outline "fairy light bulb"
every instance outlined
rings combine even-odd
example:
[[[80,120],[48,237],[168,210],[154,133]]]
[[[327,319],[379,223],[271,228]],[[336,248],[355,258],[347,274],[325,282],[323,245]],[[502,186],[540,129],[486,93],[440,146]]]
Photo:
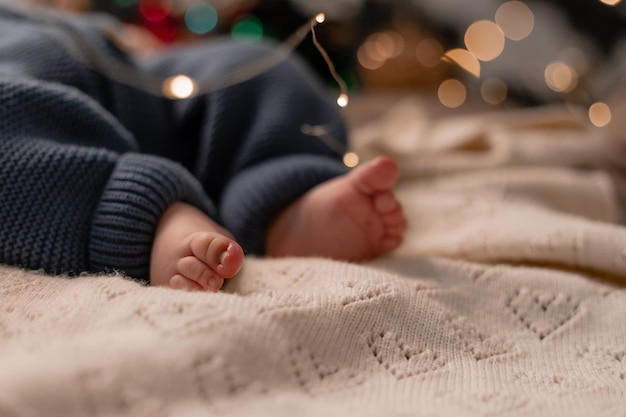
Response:
[[[321,24],[325,22],[326,21],[326,17],[324,13],[320,13],[315,16],[315,21],[319,24]]]
[[[174,99],[185,99],[190,97],[195,94],[196,88],[196,84],[194,80],[189,77],[185,75],[178,75],[167,78],[164,82],[163,85],[163,93],[168,97]]]
[[[337,102],[338,106],[343,108],[347,106],[349,103],[349,98],[347,94],[343,93],[341,94],[340,94],[337,100]]]

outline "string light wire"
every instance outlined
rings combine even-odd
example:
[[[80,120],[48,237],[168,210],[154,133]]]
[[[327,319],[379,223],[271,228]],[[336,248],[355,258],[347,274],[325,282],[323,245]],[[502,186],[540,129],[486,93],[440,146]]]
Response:
[[[115,57],[100,53],[87,42],[81,32],[62,18],[57,17],[55,12],[51,10],[29,8],[28,12],[30,17],[48,25],[62,29],[55,34],[62,37],[72,54],[93,70],[114,81],[154,95],[163,96],[163,85],[167,79],[148,74]],[[315,27],[325,21],[325,15],[320,13],[298,28],[295,32],[265,55],[241,65],[220,76],[200,79],[190,77],[195,84],[193,95],[201,95],[242,83],[268,71],[282,62],[303,42],[310,32],[313,34],[313,42],[327,64],[333,77],[339,85],[341,90],[341,97],[347,97],[345,83],[337,73],[331,60],[323,47],[319,42],[315,34]],[[104,30],[108,39],[118,46],[123,44],[119,34],[125,29],[118,22],[109,22]],[[181,97],[167,97],[173,99],[181,99]]]
[[[298,28],[295,32],[265,55],[234,68],[229,73],[214,77],[199,79],[180,74],[165,78],[155,76],[140,70],[118,58],[101,53],[84,40],[80,30],[56,15],[56,11],[32,8],[28,11],[29,17],[61,30],[49,34],[61,37],[61,41],[68,47],[70,53],[90,68],[113,81],[145,92],[155,96],[162,96],[172,100],[188,99],[195,96],[209,93],[248,81],[268,71],[287,59],[311,32],[313,43],[325,61],[333,78],[339,86],[340,93],[336,103],[341,107],[347,106],[349,100],[345,81],[339,75],[330,57],[317,38],[315,28],[326,20],[325,14],[320,13]],[[348,148],[329,133],[341,122],[339,118],[325,125],[314,125],[304,124],[301,128],[302,133],[319,139],[335,152],[344,156]],[[124,45],[118,33],[123,33],[124,27],[119,23],[112,21],[104,28],[107,39],[119,46]],[[188,86],[181,91],[174,91],[174,83],[182,84]]]
[[[328,68],[331,75],[339,87],[340,93],[337,99],[338,106],[342,107],[346,107],[349,101],[346,83],[338,73],[330,57],[318,39],[315,28],[319,24],[323,23],[326,19],[324,13],[318,13],[310,22],[310,31],[313,43],[316,48],[324,60]],[[341,155],[345,156],[348,151],[347,147],[331,135],[331,131],[338,125],[340,120],[337,119],[330,123],[325,125],[316,125],[304,124],[301,128],[302,133],[317,138],[326,144],[332,150]],[[346,164],[349,168],[354,167]]]
[[[340,90],[340,94],[337,100],[337,104],[341,107],[346,107],[348,103],[347,85],[337,72],[333,62],[324,48],[319,41],[316,34],[315,27],[318,23],[323,23],[326,17],[322,14],[318,14],[315,18],[311,20],[310,26],[311,24],[310,30],[312,37],[312,42],[325,61],[332,76],[338,85]]]

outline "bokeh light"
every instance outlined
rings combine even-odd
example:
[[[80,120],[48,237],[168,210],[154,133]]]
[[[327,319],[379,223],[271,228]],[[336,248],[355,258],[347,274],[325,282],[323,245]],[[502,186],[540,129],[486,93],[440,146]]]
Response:
[[[385,32],[381,32],[374,35],[372,40],[374,44],[380,55],[387,59],[393,57],[396,53],[396,44],[393,37],[389,33]]]
[[[349,103],[349,98],[347,94],[343,93],[338,97],[337,102],[338,106],[342,107],[346,107]]]
[[[498,57],[502,52],[504,48],[505,40],[504,34],[497,24],[491,21],[486,20],[483,20],[472,23],[466,31],[464,39],[467,50],[473,54],[478,59],[482,61],[490,61]]]
[[[360,46],[356,54],[357,59],[362,67],[369,70],[376,70],[384,65],[385,65],[385,59],[377,50],[375,45],[371,42],[366,42]]]
[[[374,43],[370,41],[365,41],[359,48],[357,52],[357,59],[360,65],[364,68],[370,70],[375,70],[380,68],[385,64],[385,59],[378,51]]]
[[[359,156],[355,153],[353,152],[349,152],[343,155],[343,162],[346,167],[353,168],[357,166],[359,164],[360,160]]]
[[[495,20],[497,24],[503,32],[506,37],[515,41],[519,41],[527,37],[532,31],[534,27],[534,15],[530,8],[527,5],[520,1],[510,1],[501,5],[498,9],[495,16]]]
[[[456,108],[462,105],[466,101],[467,95],[467,91],[464,85],[459,81],[455,79],[448,79],[441,83],[438,89],[438,97],[441,103],[445,106],[451,108]]]
[[[591,122],[594,126],[598,127],[602,127],[607,126],[611,122],[612,118],[612,113],[610,107],[605,103],[601,102],[597,102],[590,106],[588,114]]]
[[[399,56],[404,51],[405,45],[404,40],[400,34],[394,31],[387,31],[371,34],[359,48],[357,52],[357,59],[360,65],[366,69],[373,70],[381,68],[387,60]]]
[[[193,96],[196,90],[196,84],[194,80],[189,77],[185,75],[177,75],[167,78],[164,82],[162,88],[164,95],[169,98],[176,99],[185,99]]]
[[[262,22],[256,16],[248,15],[239,19],[232,27],[231,32],[231,36],[234,40],[246,43],[253,43],[261,41],[264,35],[264,30]]]
[[[443,60],[457,65],[466,71],[478,78],[481,72],[480,63],[476,57],[468,51],[464,49],[458,48],[447,51],[442,57]]]
[[[185,24],[189,31],[195,34],[202,35],[206,34],[215,29],[218,23],[218,12],[210,3],[195,3],[188,7],[185,13],[184,18]]]
[[[319,24],[325,23],[326,17],[324,13],[318,13],[315,17],[315,21]]]
[[[172,0],[141,0],[139,3],[139,10],[144,19],[150,22],[160,22],[166,19],[170,14],[172,10],[173,6]]]
[[[372,43],[378,51],[379,54],[386,59],[393,58],[401,55],[404,50],[405,43],[403,38],[397,31],[386,31],[372,34],[368,37],[368,41]]]
[[[572,67],[580,77],[588,73],[590,66],[589,60],[583,50],[579,48],[575,47],[567,48],[560,53],[558,59],[566,63]]]
[[[578,75],[572,66],[562,61],[553,61],[545,69],[544,74],[545,82],[553,91],[566,93],[574,90],[578,84]]]
[[[391,57],[398,57],[404,52],[405,48],[405,41],[402,35],[399,32],[391,30],[384,33],[391,38],[393,42],[393,53]]]
[[[603,3],[610,6],[615,6],[619,4],[623,0],[599,0]]]
[[[418,62],[422,65],[426,67],[435,67],[440,64],[442,55],[443,55],[444,51],[443,47],[440,42],[434,39],[429,38],[421,40],[417,46],[416,51]]]
[[[491,77],[493,78],[488,78],[483,81],[480,89],[481,95],[484,101],[489,104],[496,105],[503,103],[506,99],[508,94],[508,89],[506,83],[500,79],[495,77]]]

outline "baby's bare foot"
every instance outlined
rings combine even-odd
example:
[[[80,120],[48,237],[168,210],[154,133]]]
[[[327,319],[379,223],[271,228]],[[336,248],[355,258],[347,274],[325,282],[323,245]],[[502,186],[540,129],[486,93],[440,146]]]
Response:
[[[393,188],[398,178],[398,166],[391,158],[380,157],[354,169],[345,176],[328,181],[311,190],[281,213],[270,228],[266,242],[266,253],[271,256],[321,256],[350,261],[360,261],[374,258],[394,249],[401,244],[407,225],[402,209],[393,192]]]
[[[241,268],[244,257],[243,251],[228,232],[213,221],[195,207],[182,203],[174,203],[163,215],[157,227],[152,252],[150,271],[151,286],[166,286],[177,289],[191,290],[217,291],[222,287],[225,278],[229,278],[235,275]]]

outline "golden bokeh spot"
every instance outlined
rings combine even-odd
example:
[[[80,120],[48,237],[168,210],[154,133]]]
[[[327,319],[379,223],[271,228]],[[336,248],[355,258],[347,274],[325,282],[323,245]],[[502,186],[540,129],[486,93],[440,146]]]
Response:
[[[594,126],[598,127],[602,127],[606,126],[610,123],[612,119],[612,115],[610,107],[605,103],[601,102],[597,102],[590,106],[588,114],[591,122]]]
[[[534,15],[530,8],[527,5],[520,1],[510,1],[501,5],[498,9],[495,16],[495,20],[497,24],[501,29],[506,37],[512,40],[517,41],[521,40],[530,35],[534,27]]]
[[[357,52],[357,59],[360,65],[366,69],[371,70],[375,70],[380,68],[385,64],[386,58],[382,55],[380,53],[375,43],[375,42],[368,40],[360,46]]]
[[[391,58],[395,56],[397,47],[394,37],[392,37],[390,33],[386,32],[381,32],[372,36],[371,40],[379,54],[386,59]]]
[[[405,46],[405,42],[402,36],[398,33],[394,31],[387,31],[372,34],[367,39],[359,48],[357,52],[357,60],[362,67],[369,70],[376,70],[382,67],[388,59],[394,58],[402,54]]]
[[[508,90],[507,86],[505,82],[498,78],[493,77],[485,80],[483,82],[480,89],[481,95],[485,102],[489,104],[496,105],[500,104],[506,100],[508,94]]]
[[[473,23],[466,31],[464,39],[467,50],[473,54],[478,59],[482,61],[490,61],[498,57],[504,49],[505,39],[503,32],[495,22],[484,20]]]
[[[563,50],[559,55],[558,60],[565,62],[569,65],[575,70],[579,77],[588,73],[590,66],[589,60],[583,50],[579,48],[575,47],[570,47]]]
[[[404,52],[405,48],[405,40],[403,36],[399,32],[395,31],[387,31],[385,34],[391,38],[393,42],[393,46],[394,50],[392,57],[398,57]]]
[[[441,58],[444,52],[443,47],[440,42],[434,39],[427,38],[429,39],[424,39],[417,44],[416,52],[417,58],[419,63],[425,67],[435,67],[440,64]]]
[[[578,75],[572,66],[562,61],[553,61],[545,68],[544,75],[545,81],[549,88],[557,92],[570,92],[574,90],[578,84]]]
[[[353,152],[349,152],[343,155],[343,162],[345,166],[349,168],[353,168],[357,166],[359,164],[360,160],[359,156],[355,153]]]
[[[189,98],[193,96],[196,90],[196,85],[195,81],[191,78],[185,75],[178,75],[167,78],[164,82],[162,86],[162,90],[165,96],[172,99],[184,99]]]
[[[480,63],[476,57],[468,51],[464,49],[459,48],[453,49],[446,52],[444,54],[441,58],[443,60],[457,65],[466,71],[478,78],[480,77]]]
[[[623,0],[599,0],[603,3],[610,6],[615,6],[619,4]]]
[[[464,85],[459,81],[455,79],[448,79],[441,83],[438,89],[438,97],[441,103],[445,106],[451,108],[456,108],[462,105],[465,101],[467,97],[467,91]]]

